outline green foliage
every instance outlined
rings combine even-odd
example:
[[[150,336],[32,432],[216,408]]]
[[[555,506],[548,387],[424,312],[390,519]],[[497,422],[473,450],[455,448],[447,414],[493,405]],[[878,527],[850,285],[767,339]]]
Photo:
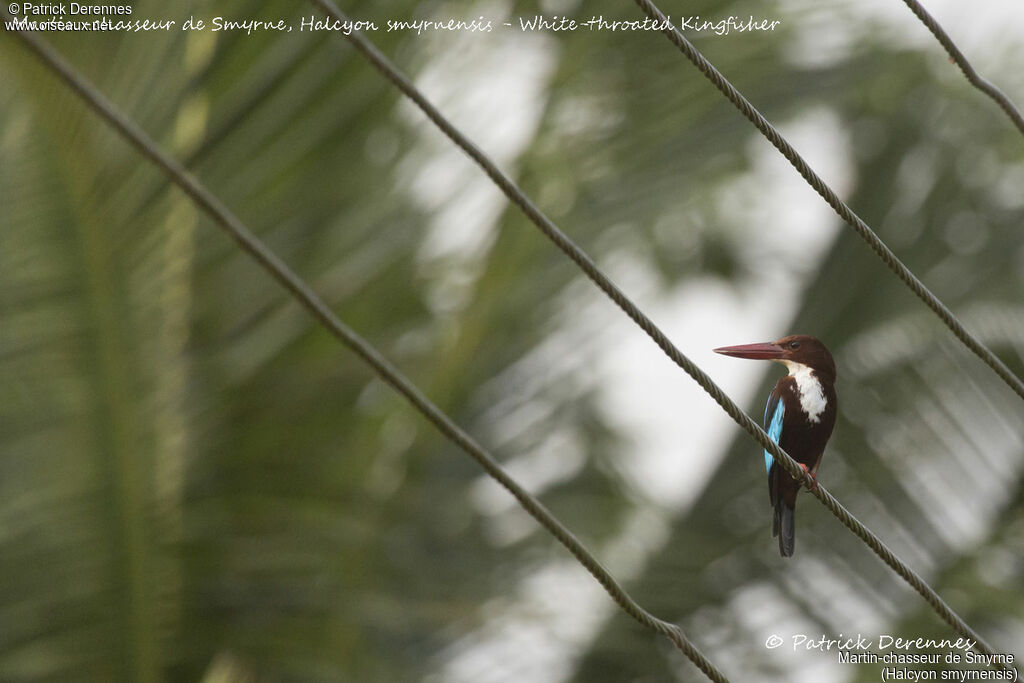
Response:
[[[323,331],[155,170],[108,129],[11,37],[0,46],[0,381],[0,680],[421,680],[515,600],[515,588],[565,553],[481,482],[481,472]],[[633,438],[606,413],[592,366],[601,334],[629,327],[515,209],[502,206],[496,220],[463,189],[479,172],[462,158],[443,158],[446,143],[337,35],[176,33],[46,36],[71,63],[220,197],[351,325],[386,353],[446,411],[519,472],[536,477],[545,503],[591,546],[608,545],[643,502],[620,457]],[[832,491],[917,567],[998,647],[1011,649],[1021,629],[1021,435],[1018,404],[985,367],[961,350],[852,234],[843,232],[813,278],[792,327],[823,337],[838,353],[843,414],[821,475]],[[741,290],[766,257],[745,247],[751,231],[772,229],[772,216],[746,226],[724,204],[721,189],[749,169],[759,141],[747,123],[658,35],[578,32],[528,37],[530,54],[551,59],[528,144],[501,165],[601,264],[641,263],[656,295],[709,279]],[[699,46],[772,121],[787,121],[817,106],[837,112],[856,149],[851,206],[1021,375],[1020,189],[1021,141],[990,104],[960,81],[936,76],[933,57],[867,41],[826,66],[802,66],[786,49],[795,19],[777,33],[698,39]],[[774,612],[830,632],[886,625],[915,635],[944,632],[903,586],[807,497],[800,506],[798,561],[786,566],[773,555],[758,449],[739,438],[695,505],[673,522],[670,540],[633,578],[631,590],[654,613],[678,620],[736,680],[787,678],[759,641]],[[615,615],[578,660],[577,680],[692,679],[696,671],[634,623]],[[449,75],[438,104],[461,125],[487,127],[458,91],[476,57],[497,37],[423,36],[378,32],[369,37],[413,75],[443,62]],[[476,4],[396,1],[345,7],[356,18],[476,16]],[[276,2],[191,3],[181,14],[266,18],[309,16],[313,9]],[[463,234],[489,231],[472,251],[430,251],[439,224],[455,220]],[[752,3],[704,1],[686,11],[709,16],[763,12]],[[578,12],[635,19],[632,4],[600,0]],[[958,529],[956,511],[981,504],[985,529]],[[133,6],[140,17],[162,17],[170,10],[147,1]],[[742,608],[763,595],[771,608],[752,621]],[[547,3],[518,3],[508,16],[543,11]]]

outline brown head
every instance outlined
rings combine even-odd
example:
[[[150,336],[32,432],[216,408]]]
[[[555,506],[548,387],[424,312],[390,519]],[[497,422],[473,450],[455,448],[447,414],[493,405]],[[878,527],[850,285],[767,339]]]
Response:
[[[773,342],[724,347],[713,349],[717,353],[740,358],[773,360],[787,365],[796,364],[807,366],[814,370],[817,375],[834,383],[836,376],[835,365],[831,354],[821,341],[809,335],[791,335]]]

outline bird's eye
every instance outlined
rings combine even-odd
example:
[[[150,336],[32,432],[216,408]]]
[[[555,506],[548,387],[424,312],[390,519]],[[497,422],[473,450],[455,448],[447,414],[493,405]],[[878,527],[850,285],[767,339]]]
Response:
[[[793,341],[789,343],[790,350],[791,349],[795,350],[800,348],[800,342],[796,341]]]

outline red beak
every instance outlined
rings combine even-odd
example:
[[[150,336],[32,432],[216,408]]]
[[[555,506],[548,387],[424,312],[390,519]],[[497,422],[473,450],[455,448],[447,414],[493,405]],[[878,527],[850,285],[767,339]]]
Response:
[[[724,355],[741,358],[752,359],[778,359],[784,357],[785,351],[783,348],[773,343],[758,343],[743,345],[724,347],[714,349],[714,352]]]

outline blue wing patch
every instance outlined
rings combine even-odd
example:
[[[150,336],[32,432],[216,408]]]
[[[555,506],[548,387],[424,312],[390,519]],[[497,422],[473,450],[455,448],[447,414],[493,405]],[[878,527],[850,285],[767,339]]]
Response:
[[[773,393],[766,407],[765,420],[768,435],[775,443],[779,443],[782,434],[785,405],[783,401]],[[764,454],[766,470],[770,473],[771,466],[774,461],[772,456],[768,450],[764,450]],[[768,412],[772,407],[773,402],[775,404],[770,423],[768,423]]]

